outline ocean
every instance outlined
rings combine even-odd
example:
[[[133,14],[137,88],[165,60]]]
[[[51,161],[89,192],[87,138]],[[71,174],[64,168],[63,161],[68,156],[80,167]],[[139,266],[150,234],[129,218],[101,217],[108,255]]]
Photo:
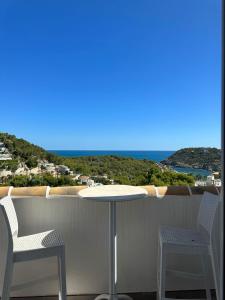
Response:
[[[159,162],[167,158],[175,152],[176,151],[155,151],[151,150],[147,151],[118,151],[112,150],[114,151],[106,150],[50,150],[48,151],[59,156],[70,157],[94,156],[111,155],[112,155],[124,157],[130,157],[135,159],[139,159],[143,160],[144,159],[151,160],[157,162]],[[210,174],[210,172],[206,170],[200,169],[174,167],[174,168],[177,172],[184,173],[193,173],[191,174],[206,176]]]

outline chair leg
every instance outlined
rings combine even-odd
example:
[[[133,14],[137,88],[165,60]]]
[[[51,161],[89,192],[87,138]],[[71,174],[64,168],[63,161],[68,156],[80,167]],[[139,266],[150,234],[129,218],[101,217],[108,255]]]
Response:
[[[13,273],[13,263],[11,262],[7,263],[6,265],[4,277],[2,292],[2,300],[9,300],[10,298],[10,291],[12,279]]]
[[[210,268],[209,270],[210,265],[209,263],[209,259],[208,255],[203,254],[202,253],[201,258],[202,269],[205,276],[205,282],[206,296],[207,300],[211,300],[210,281],[210,276],[209,278],[210,272]]]
[[[160,259],[160,243],[158,243],[157,256],[157,298],[156,296],[157,300],[159,300],[159,273]]]
[[[160,254],[159,267],[159,300],[163,300],[164,297],[165,299],[165,289],[166,271],[166,256],[165,249],[163,245],[160,245],[160,251],[159,256]]]
[[[65,249],[63,246],[58,257],[58,265],[59,283],[59,300],[66,300],[67,295],[66,284],[66,276],[65,259]]]

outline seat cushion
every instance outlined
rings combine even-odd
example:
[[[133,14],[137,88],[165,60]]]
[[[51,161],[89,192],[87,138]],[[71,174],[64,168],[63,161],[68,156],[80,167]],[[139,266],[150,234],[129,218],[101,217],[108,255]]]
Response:
[[[164,243],[176,245],[190,246],[195,247],[193,246],[200,247],[205,247],[209,245],[209,241],[200,233],[196,231],[189,229],[185,229],[173,227],[166,227],[164,226],[160,228],[160,232],[159,235],[161,243]]]
[[[26,236],[19,237],[15,237],[13,240],[13,248],[14,252],[23,252],[41,249],[50,248],[64,245],[64,243],[61,237],[58,232],[54,230],[50,230],[50,231],[43,232]]]

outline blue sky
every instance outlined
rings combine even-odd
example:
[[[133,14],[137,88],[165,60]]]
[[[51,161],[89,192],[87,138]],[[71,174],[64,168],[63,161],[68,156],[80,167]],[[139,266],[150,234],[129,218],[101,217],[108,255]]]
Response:
[[[88,0],[55,1],[44,0],[20,1],[2,0],[0,6],[0,100],[1,122],[0,131],[7,132],[26,139],[47,149],[174,150],[191,146],[211,146],[220,147],[220,10],[220,0]]]

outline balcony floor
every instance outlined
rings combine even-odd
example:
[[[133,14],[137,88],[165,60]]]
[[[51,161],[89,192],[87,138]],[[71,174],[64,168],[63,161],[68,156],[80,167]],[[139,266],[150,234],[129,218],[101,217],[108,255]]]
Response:
[[[203,290],[197,290],[193,291],[180,291],[168,292],[166,293],[166,297],[176,299],[204,299],[205,297],[205,291]],[[150,293],[130,293],[127,295],[132,296],[133,300],[157,300],[156,294],[157,293],[154,292]],[[58,300],[58,296],[47,296],[43,297],[29,297],[11,298],[14,300]],[[94,300],[94,298],[98,295],[92,295],[88,294],[90,295],[84,295],[68,296],[67,299],[70,300]],[[216,297],[214,289],[212,292],[212,300],[216,300]]]

